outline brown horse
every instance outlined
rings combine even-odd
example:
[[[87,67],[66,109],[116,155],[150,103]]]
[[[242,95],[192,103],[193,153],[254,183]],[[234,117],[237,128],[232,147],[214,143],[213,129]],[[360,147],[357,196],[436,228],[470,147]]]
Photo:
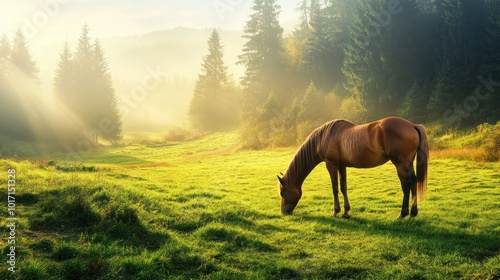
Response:
[[[313,131],[296,153],[283,177],[278,177],[280,184],[280,193],[282,198],[281,207],[282,213],[286,215],[291,214],[302,196],[302,184],[311,171],[321,162],[325,161],[331,178],[334,200],[334,210],[333,215],[337,216],[340,211],[340,204],[338,194],[338,177],[340,173],[340,184],[344,202],[344,213],[342,217],[349,218],[348,211],[351,209],[347,193],[346,167],[367,168],[375,167],[383,164],[390,160],[396,167],[404,195],[402,205],[402,209],[399,218],[405,218],[409,213],[409,195],[411,190],[412,202],[410,217],[414,217],[418,214],[417,203],[417,197],[423,197],[426,189],[428,160],[428,153],[427,134],[423,125],[416,125],[407,120],[396,117],[389,117],[367,124],[357,125],[346,120],[335,120],[327,123]],[[412,163],[417,156],[416,175]]]

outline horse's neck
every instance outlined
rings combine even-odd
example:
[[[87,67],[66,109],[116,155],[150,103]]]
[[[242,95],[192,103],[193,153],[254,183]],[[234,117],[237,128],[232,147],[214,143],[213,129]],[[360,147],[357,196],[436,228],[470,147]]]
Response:
[[[284,179],[294,186],[301,187],[303,182],[310,173],[322,160],[319,155],[317,151],[317,137],[311,137],[300,147],[299,151],[295,155],[290,164],[284,177]]]

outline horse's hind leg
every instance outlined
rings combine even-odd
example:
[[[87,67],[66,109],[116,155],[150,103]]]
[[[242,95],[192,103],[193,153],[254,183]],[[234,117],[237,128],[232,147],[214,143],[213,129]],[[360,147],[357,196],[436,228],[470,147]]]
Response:
[[[413,165],[407,161],[403,159],[402,160],[398,159],[393,159],[392,162],[396,166],[399,178],[401,183],[403,194],[403,199],[401,213],[399,218],[405,218],[409,213],[409,201],[410,191],[416,191],[415,186],[415,175],[413,169]],[[416,203],[412,207],[412,216],[418,212],[416,208]],[[416,202],[416,196],[414,196],[415,200]]]
[[[410,186],[408,183],[406,178],[404,178],[404,179],[400,177],[401,184],[403,193],[403,199],[401,213],[399,217],[399,219],[405,218],[409,213],[408,209],[409,205],[409,198],[410,190]]]
[[[414,217],[418,215],[417,199],[416,180],[416,176],[413,172],[408,181],[410,185],[412,197],[412,203],[410,215],[410,218]]]
[[[340,179],[341,191],[343,195],[344,201],[344,209],[345,209],[344,213],[342,217],[345,218],[349,218],[350,216],[347,212],[351,209],[348,197],[347,190],[347,184],[346,169],[345,167],[341,167],[339,170],[340,174]]]

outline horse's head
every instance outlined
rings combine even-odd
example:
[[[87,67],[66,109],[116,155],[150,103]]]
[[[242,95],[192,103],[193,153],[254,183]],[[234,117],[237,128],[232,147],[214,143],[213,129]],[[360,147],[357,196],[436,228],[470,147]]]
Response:
[[[281,199],[281,210],[283,215],[289,215],[291,214],[298,203],[301,197],[302,193],[301,188],[296,186],[287,186],[284,179],[278,176]]]

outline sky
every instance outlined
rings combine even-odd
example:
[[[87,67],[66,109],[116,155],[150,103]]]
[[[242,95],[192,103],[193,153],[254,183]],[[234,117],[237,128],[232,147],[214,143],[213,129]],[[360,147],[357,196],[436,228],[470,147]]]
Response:
[[[5,34],[10,38],[19,27],[25,34],[31,45],[51,44],[55,40],[59,41],[63,38],[71,40],[78,36],[84,23],[88,24],[94,36],[101,38],[123,36],[179,27],[179,26],[197,28],[216,28],[235,30],[242,30],[251,13],[252,0],[201,0],[197,1],[175,0],[75,0],[0,0],[0,35]],[[295,10],[298,5],[299,0],[278,0],[277,2],[281,7],[280,21],[285,25],[295,22],[298,16]]]

